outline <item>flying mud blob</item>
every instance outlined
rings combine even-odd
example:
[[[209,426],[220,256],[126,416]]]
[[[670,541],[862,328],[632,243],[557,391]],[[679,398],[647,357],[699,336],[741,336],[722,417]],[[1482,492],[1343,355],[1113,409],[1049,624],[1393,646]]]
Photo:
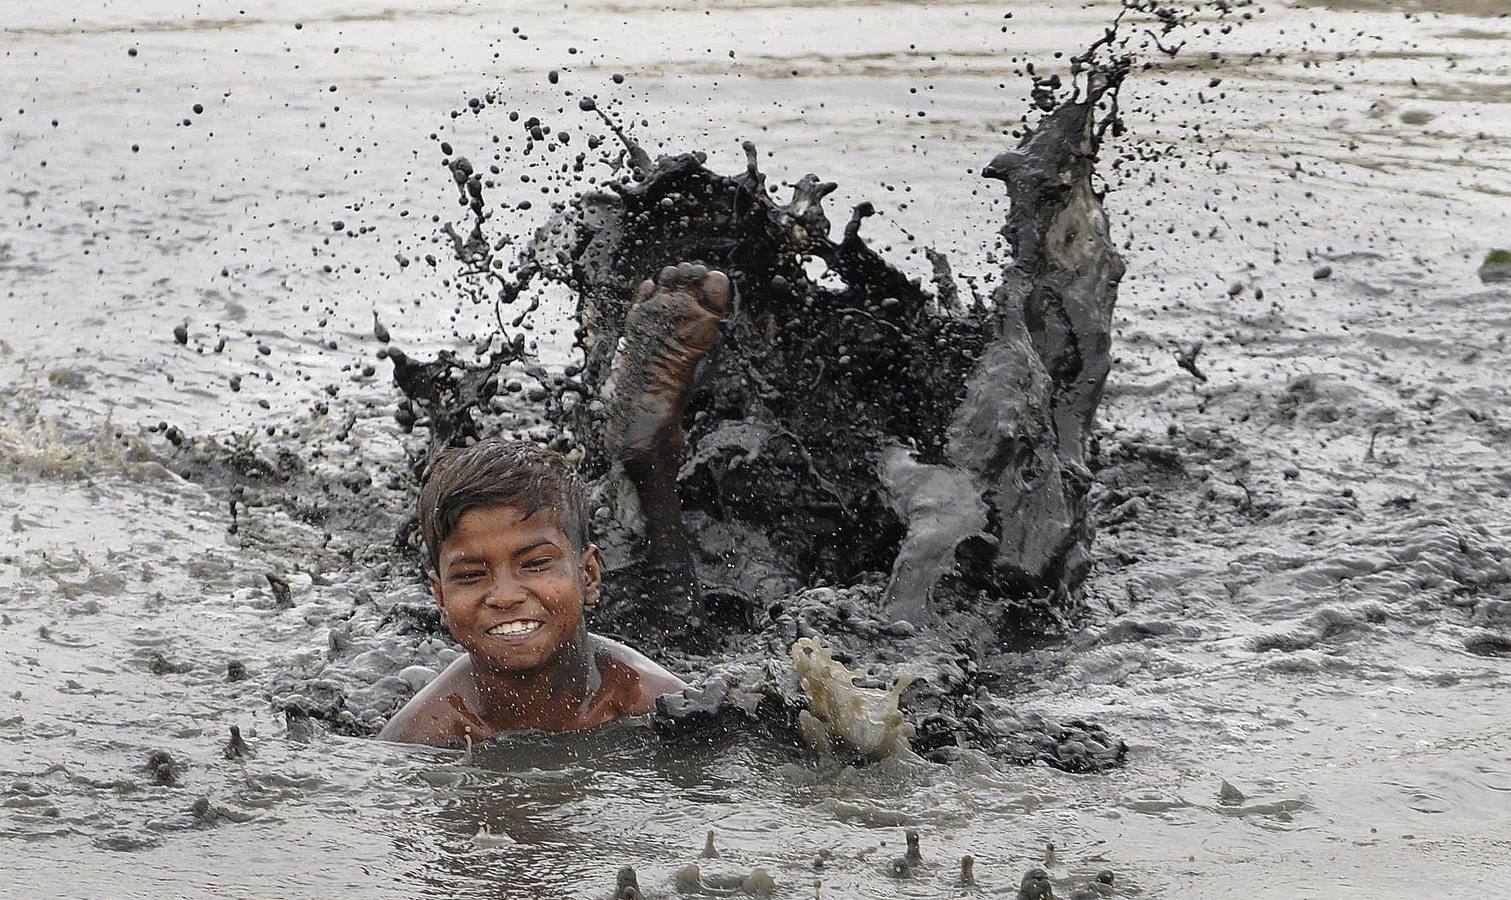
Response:
[[[472,835],[471,840],[474,846],[479,849],[494,849],[514,846],[517,842],[507,834],[502,832],[495,833],[491,831],[490,826],[486,823],[480,823],[476,832]]]
[[[156,783],[165,786],[173,786],[177,784],[180,767],[176,760],[165,750],[154,750],[149,754],[145,767]]]
[[[229,738],[221,754],[227,759],[238,759],[251,755],[252,749],[243,738],[239,726],[231,725],[229,731]]]
[[[1054,895],[1052,884],[1046,871],[1040,868],[1032,868],[1023,877],[1016,896],[1018,900],[1053,900]]]
[[[903,856],[894,858],[888,862],[885,872],[895,878],[911,878],[919,868],[923,866],[923,860],[920,849],[918,832],[911,828],[905,830],[906,851]]]
[[[625,866],[620,869],[617,875],[615,891],[613,895],[614,900],[641,900],[643,895],[640,889],[636,871],[633,867]]]

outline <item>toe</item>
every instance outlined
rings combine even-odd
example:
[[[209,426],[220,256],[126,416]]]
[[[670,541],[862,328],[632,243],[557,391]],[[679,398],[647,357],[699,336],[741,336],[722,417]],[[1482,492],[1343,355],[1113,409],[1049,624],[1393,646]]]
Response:
[[[661,270],[656,280],[661,286],[670,287],[674,285],[679,279],[679,271],[677,266],[668,265]]]
[[[635,302],[642,302],[648,299],[652,296],[656,289],[657,284],[655,280],[647,278],[639,284],[635,292],[634,298]]]
[[[732,294],[731,282],[725,273],[717,270],[708,271],[702,282],[700,301],[704,307],[715,313],[722,315],[728,310]]]

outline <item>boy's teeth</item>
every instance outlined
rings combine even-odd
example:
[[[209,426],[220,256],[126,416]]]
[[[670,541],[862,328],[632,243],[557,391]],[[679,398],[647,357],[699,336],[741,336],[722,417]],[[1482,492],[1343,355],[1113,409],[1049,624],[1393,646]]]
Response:
[[[536,621],[515,621],[501,624],[490,629],[489,633],[495,635],[516,635],[531,632],[541,625]]]

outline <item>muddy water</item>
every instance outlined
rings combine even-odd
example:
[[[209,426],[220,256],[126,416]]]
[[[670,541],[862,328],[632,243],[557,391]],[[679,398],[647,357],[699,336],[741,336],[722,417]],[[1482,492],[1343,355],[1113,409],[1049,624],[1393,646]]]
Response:
[[[1109,7],[859,4],[338,4],[8,3],[0,23],[5,188],[0,194],[0,616],[1,893],[18,896],[602,896],[626,863],[663,896],[712,828],[725,854],[704,871],[735,876],[760,865],[790,897],[956,896],[954,860],[970,852],[989,895],[1011,894],[1025,868],[1046,863],[1062,896],[1107,868],[1125,896],[1498,896],[1511,890],[1511,588],[1507,362],[1511,291],[1475,277],[1486,251],[1511,242],[1511,23],[1492,2],[1275,5],[1226,35],[1217,24],[1125,87],[1129,158],[1107,167],[1114,231],[1128,261],[1100,442],[1098,563],[1088,587],[1094,616],[1069,640],[1022,653],[1011,693],[1025,710],[1099,721],[1131,743],[1125,768],[1090,777],[978,760],[829,771],[751,736],[665,745],[632,726],[568,740],[519,739],[471,758],[289,727],[269,706],[281,678],[367,651],[348,689],[395,690],[382,676],[446,659],[444,643],[413,637],[378,646],[381,622],[423,607],[411,571],[385,549],[403,505],[395,396],[371,335],[374,311],[414,350],[467,346],[488,333],[493,310],[458,301],[432,217],[462,219],[432,135],[476,148],[487,145],[501,107],[584,137],[597,126],[564,91],[598,93],[665,151],[703,147],[723,172],[741,168],[740,138],[756,139],[773,182],[813,171],[841,183],[832,210],[869,197],[884,211],[866,229],[888,256],[926,277],[928,245],[987,293],[1000,193],[976,175],[1026,108],[1015,62],[1084,47],[1114,13]],[[540,221],[559,184],[527,166],[499,174],[521,236]],[[300,468],[307,508],[257,502],[256,460]],[[158,423],[246,448],[191,465]],[[886,874],[908,824],[921,829],[927,865],[902,882]],[[508,98],[487,119],[446,114],[488,88]],[[569,343],[562,314],[535,331],[546,357]],[[231,484],[252,485],[230,531]],[[1199,381],[1176,361],[1198,344]],[[252,753],[224,754],[234,724]],[[474,842],[480,822],[514,842]]]

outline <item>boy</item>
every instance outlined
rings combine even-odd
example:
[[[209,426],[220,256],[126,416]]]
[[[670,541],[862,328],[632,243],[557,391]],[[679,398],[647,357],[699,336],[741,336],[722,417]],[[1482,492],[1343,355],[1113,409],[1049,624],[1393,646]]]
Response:
[[[582,612],[598,599],[601,573],[600,548],[587,542],[584,488],[568,462],[555,452],[524,442],[487,441],[441,455],[420,494],[420,526],[429,554],[431,587],[447,628],[467,652],[415,696],[384,726],[380,739],[445,746],[462,746],[466,735],[479,742],[508,731],[531,729],[557,733],[596,727],[623,716],[649,714],[658,695],[683,689],[683,681],[631,648],[587,632]]]
[[[440,455],[418,498],[420,529],[429,555],[431,587],[449,632],[468,651],[408,702],[381,730],[379,739],[453,747],[517,730],[557,732],[590,729],[624,716],[647,715],[660,695],[682,690],[686,683],[637,651],[586,631],[582,611],[598,599],[602,569],[601,550],[587,540],[586,490],[570,464],[559,454],[525,442],[486,441]],[[682,444],[681,419],[697,363],[716,341],[718,325],[732,298],[726,276],[684,263],[641,285],[630,318],[608,425],[610,441],[637,489],[647,519],[652,579],[667,608],[691,606],[699,592],[675,491],[675,466]]]

